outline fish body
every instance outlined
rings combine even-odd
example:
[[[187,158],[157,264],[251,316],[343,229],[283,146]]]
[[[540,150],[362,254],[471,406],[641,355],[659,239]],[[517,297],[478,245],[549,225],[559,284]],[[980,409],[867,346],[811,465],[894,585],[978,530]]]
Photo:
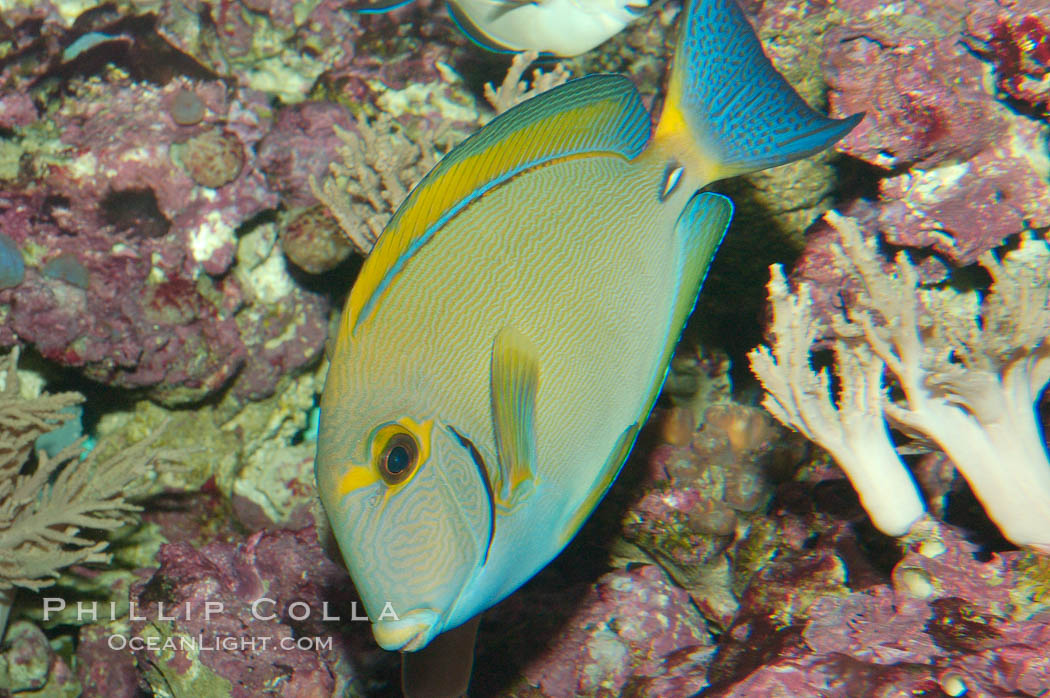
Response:
[[[692,0],[686,17],[663,114],[656,131],[632,84],[620,75],[590,76],[556,88],[505,113],[447,155],[408,197],[386,228],[355,282],[344,312],[322,401],[316,470],[319,492],[379,644],[388,649],[419,650],[438,634],[463,624],[519,587],[565,547],[612,483],[659,393],[670,357],[733,211],[727,198],[696,190],[713,179],[801,158],[836,141],[860,119],[830,120],[810,110],[765,59],[754,33],[732,0]],[[388,605],[398,617],[381,617]]]
[[[475,44],[494,52],[517,52],[530,50],[567,57],[584,53],[622,30],[646,9],[649,0],[449,0],[447,4],[449,13],[457,25]],[[410,4],[414,0],[356,0],[349,6],[360,13],[380,13],[392,11]]]
[[[449,11],[457,25],[477,44],[494,51],[522,51],[533,50],[566,57],[585,53],[621,31],[644,11],[648,4],[647,0],[536,0],[532,2],[520,2],[516,0],[449,0]]]
[[[429,433],[431,448],[460,463],[454,476],[437,470],[434,485],[470,503],[455,513],[463,532],[444,530],[420,512],[432,507],[403,507],[404,531],[418,544],[423,537],[434,539],[420,548],[414,563],[421,577],[430,572],[437,551],[450,552],[446,536],[467,537],[473,545],[463,552],[460,581],[471,593],[458,601],[463,616],[451,613],[454,626],[479,611],[479,600],[503,598],[550,560],[554,546],[547,539],[537,546],[535,524],[541,520],[549,538],[567,543],[581,523],[580,504],[599,488],[610,456],[625,433],[634,434],[665,366],[664,356],[652,347],[666,345],[673,332],[672,302],[680,282],[667,270],[683,256],[682,241],[663,233],[672,228],[678,213],[649,195],[658,189],[663,167],[652,158],[644,168],[614,156],[558,163],[521,175],[519,186],[495,189],[471,208],[471,217],[449,223],[447,244],[422,247],[410,264],[413,275],[438,281],[422,293],[411,284],[392,284],[349,347],[337,349],[326,392],[352,389],[363,413],[347,413],[346,420],[388,424],[408,416],[417,424],[433,420]],[[489,471],[498,465],[490,392],[493,343],[508,326],[532,343],[540,375],[534,426],[538,470],[532,492],[509,513],[496,512],[493,526],[483,477],[460,437],[471,442]],[[507,213],[531,224],[528,245],[522,245],[518,226],[507,225]],[[374,367],[396,362],[387,380],[375,381]],[[618,193],[646,203],[626,210]],[[354,530],[371,531],[374,520],[364,517]],[[339,490],[334,477],[321,485],[323,491]],[[370,329],[401,326],[404,333]],[[609,400],[613,383],[622,399]],[[594,219],[608,221],[608,227],[594,226]],[[340,411],[325,404],[321,413]]]

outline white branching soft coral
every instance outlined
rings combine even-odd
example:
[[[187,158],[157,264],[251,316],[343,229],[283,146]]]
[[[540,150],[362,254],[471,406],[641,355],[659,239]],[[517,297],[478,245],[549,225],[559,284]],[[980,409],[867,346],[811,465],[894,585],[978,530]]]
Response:
[[[1047,242],[1027,236],[1000,260],[988,252],[979,260],[994,280],[988,293],[919,288],[916,270],[902,251],[887,273],[874,249],[866,244],[855,222],[831,212],[827,218],[841,233],[842,245],[835,251],[837,260],[859,289],[843,317],[835,318],[831,327],[813,316],[807,284],[790,294],[780,268],[774,266],[769,289],[774,312],[773,348],[759,347],[750,354],[752,368],[767,390],[765,405],[781,422],[795,428],[827,449],[849,476],[874,523],[884,532],[898,536],[923,514],[924,507],[908,471],[896,455],[887,428],[887,423],[905,434],[936,444],[955,463],[992,519],[1011,542],[1050,552],[1050,465],[1034,408],[1050,377],[1050,252]],[[837,400],[832,394],[828,371],[814,372],[809,358],[814,343],[830,340],[840,384]],[[897,388],[891,394],[884,381]]]
[[[752,369],[760,377],[767,392],[763,405],[779,420],[824,447],[841,466],[858,492],[863,505],[878,528],[890,535],[902,535],[924,513],[925,508],[912,477],[897,455],[889,436],[883,413],[884,386],[883,381],[884,364],[863,341],[853,338],[836,340],[833,348],[841,382],[839,405],[833,400],[827,368],[815,374],[810,365],[810,349],[817,340],[826,336],[829,328],[810,312],[810,293],[807,285],[802,285],[795,296],[790,294],[782,270],[774,265],[768,293],[775,313],[772,331],[775,341],[773,350],[762,345],[750,354]]]
[[[524,73],[538,58],[540,54],[536,51],[525,51],[515,55],[503,81],[498,88],[494,88],[492,83],[486,83],[484,90],[485,97],[497,114],[501,114],[520,103],[568,81],[571,75],[562,63],[556,63],[551,71],[545,72],[537,66],[532,72],[531,84],[524,79]]]

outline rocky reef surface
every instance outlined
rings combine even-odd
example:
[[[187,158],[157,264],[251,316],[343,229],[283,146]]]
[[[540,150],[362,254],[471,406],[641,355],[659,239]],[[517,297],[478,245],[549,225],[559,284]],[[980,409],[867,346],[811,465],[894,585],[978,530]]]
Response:
[[[153,473],[144,507],[126,524],[101,533],[112,560],[64,567],[49,587],[17,590],[0,647],[0,696],[387,696],[397,690],[398,658],[377,648],[316,504],[312,464],[318,400],[327,367],[323,351],[362,256],[407,191],[446,151],[523,93],[530,76],[538,87],[598,70],[626,72],[656,109],[679,4],[657,6],[608,43],[539,77],[469,44],[438,5],[424,0],[386,15],[354,14],[341,2],[0,2],[0,347],[21,346],[20,388],[27,400],[70,389],[84,393],[83,430],[100,463],[147,437],[180,464]],[[661,402],[617,484],[575,541],[550,567],[483,617],[472,692],[484,696],[1043,695],[1050,689],[1050,558],[1004,541],[948,457],[909,431],[893,434],[929,512],[900,539],[876,531],[845,475],[825,452],[763,411],[744,353],[762,340],[769,263],[789,264],[788,284],[809,284],[812,314],[832,323],[856,291],[831,254],[842,235],[821,216],[835,207],[887,256],[906,249],[922,285],[986,293],[990,279],[975,263],[987,253],[1016,249],[1020,233],[1043,239],[1050,222],[1050,11],[1041,0],[742,1],[774,62],[812,103],[838,116],[864,110],[867,118],[834,150],[815,159],[719,185],[737,200],[739,213],[676,357]],[[1046,433],[1050,407],[1035,391],[1036,424]],[[506,90],[483,92],[510,70]]]

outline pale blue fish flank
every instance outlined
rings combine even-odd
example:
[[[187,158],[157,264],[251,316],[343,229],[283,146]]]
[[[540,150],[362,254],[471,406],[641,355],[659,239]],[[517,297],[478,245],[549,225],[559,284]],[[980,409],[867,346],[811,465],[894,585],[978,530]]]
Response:
[[[444,281],[423,298],[408,285],[391,284],[371,323],[398,322],[413,328],[413,343],[397,351],[393,373],[401,378],[377,390],[370,382],[361,385],[360,405],[384,404],[390,393],[419,396],[425,403],[403,408],[417,420],[430,416],[431,400],[458,415],[456,429],[473,441],[487,463],[497,462],[488,403],[474,398],[488,393],[491,338],[509,321],[536,344],[540,355],[540,386],[553,384],[585,405],[595,398],[591,389],[616,374],[626,393],[637,397],[601,419],[577,408],[575,400],[547,410],[541,393],[535,431],[543,436],[538,444],[538,461],[546,466],[540,486],[524,515],[554,521],[552,528],[561,528],[574,512],[571,502],[584,496],[594,482],[575,473],[597,471],[623,430],[633,423],[662,367],[650,349],[648,336],[636,332],[663,309],[667,317],[656,333],[664,338],[669,332],[670,314],[651,298],[667,298],[674,290],[675,278],[660,268],[659,259],[673,256],[673,239],[649,239],[641,235],[661,213],[655,194],[660,168],[626,177],[624,160],[594,157],[583,170],[576,161],[522,175],[521,193],[508,202],[508,192],[496,189],[472,207],[471,230],[436,249],[425,245],[405,268],[426,267],[428,276]],[[489,564],[496,570],[506,559],[527,577],[547,552],[543,550],[529,551],[522,540],[529,531],[498,525]],[[535,232],[520,249],[514,249],[515,231],[505,220],[511,206],[519,219],[534,221]],[[647,356],[647,368],[625,372],[619,354],[593,355],[595,346],[617,346],[625,354]],[[364,345],[354,364],[367,366],[393,358],[386,347]],[[484,267],[468,264],[480,245],[495,252]],[[577,299],[567,307],[535,303],[532,299],[548,296]],[[513,575],[501,580],[494,593],[505,593],[525,580]],[[626,207],[618,196],[632,191],[649,205]],[[525,264],[539,253],[552,265],[545,271]],[[595,277],[611,280],[629,277],[634,288],[618,283],[595,286]],[[574,182],[580,178],[590,183],[582,202]],[[486,290],[484,295],[463,292],[464,281]],[[595,229],[592,219],[610,220],[608,227]],[[592,321],[582,325],[574,317],[589,314]]]

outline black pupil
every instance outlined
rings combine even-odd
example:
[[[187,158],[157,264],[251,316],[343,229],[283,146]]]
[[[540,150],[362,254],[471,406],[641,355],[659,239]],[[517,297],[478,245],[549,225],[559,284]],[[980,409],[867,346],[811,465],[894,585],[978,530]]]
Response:
[[[404,446],[396,445],[389,451],[386,462],[387,468],[390,473],[395,475],[400,473],[410,466],[411,459],[408,450]]]

